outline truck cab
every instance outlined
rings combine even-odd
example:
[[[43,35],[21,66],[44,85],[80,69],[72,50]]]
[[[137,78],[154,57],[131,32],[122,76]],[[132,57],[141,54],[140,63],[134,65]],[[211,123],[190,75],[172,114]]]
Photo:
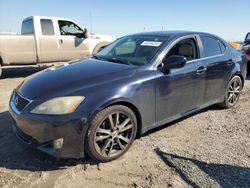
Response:
[[[63,18],[42,17],[34,16],[25,19],[22,24],[22,35],[34,35],[37,43],[36,47],[38,52],[38,59],[41,63],[45,62],[62,61],[68,61],[73,59],[77,59],[91,56],[94,52],[95,48],[100,41],[104,47],[114,40],[113,38],[105,36],[100,37],[100,36],[93,34],[89,34],[86,29],[81,28],[77,23],[72,20]]]
[[[64,18],[52,17],[33,16],[25,19],[22,21],[21,35],[0,35],[0,65],[4,66],[7,65],[18,65],[35,64],[57,62],[63,62],[92,56],[94,54],[115,40],[113,37],[97,34],[89,33],[86,28],[82,27],[74,21],[69,19]]]

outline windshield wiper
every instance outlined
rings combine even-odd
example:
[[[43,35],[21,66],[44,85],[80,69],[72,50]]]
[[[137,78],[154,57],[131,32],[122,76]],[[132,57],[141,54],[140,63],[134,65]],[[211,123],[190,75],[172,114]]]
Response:
[[[105,58],[105,60],[116,63],[126,64],[129,65],[133,65],[130,61],[126,60],[119,59],[115,58]]]

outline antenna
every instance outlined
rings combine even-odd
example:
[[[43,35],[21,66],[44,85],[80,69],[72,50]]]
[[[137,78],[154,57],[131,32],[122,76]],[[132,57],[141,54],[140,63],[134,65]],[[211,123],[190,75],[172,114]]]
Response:
[[[90,32],[92,32],[93,34],[92,27],[92,16],[90,11],[89,15],[90,23]]]

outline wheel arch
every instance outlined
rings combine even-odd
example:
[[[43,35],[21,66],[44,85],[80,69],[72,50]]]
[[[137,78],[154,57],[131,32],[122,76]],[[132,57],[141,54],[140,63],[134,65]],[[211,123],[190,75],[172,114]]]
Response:
[[[101,42],[97,44],[96,45],[92,53],[93,55],[96,54],[101,47],[105,47],[109,45],[111,43],[106,41],[105,42]]]
[[[5,54],[0,51],[0,65],[4,66],[5,65],[9,65],[10,63],[8,58],[6,54]]]
[[[127,107],[132,110],[136,117],[137,121],[137,132],[136,136],[139,137],[142,133],[142,119],[141,114],[139,110],[136,106],[136,105],[131,102],[132,101],[123,100],[119,99],[121,100],[114,100],[107,103],[106,103],[98,108],[92,113],[91,114],[89,118],[90,120],[93,119],[93,118],[97,113],[106,108],[111,106],[118,105],[122,105]]]
[[[239,72],[237,72],[231,76],[230,80],[235,76],[239,76],[241,78],[242,82],[242,87],[244,87],[245,80],[243,75]]]

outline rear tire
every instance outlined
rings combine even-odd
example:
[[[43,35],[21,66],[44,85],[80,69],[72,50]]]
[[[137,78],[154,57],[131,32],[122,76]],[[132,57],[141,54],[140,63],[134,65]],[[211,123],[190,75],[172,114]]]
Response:
[[[129,149],[133,142],[136,136],[137,130],[137,120],[135,115],[131,109],[125,106],[121,105],[115,105],[106,108],[95,115],[90,124],[86,138],[85,143],[86,152],[88,153],[91,158],[99,162],[108,162],[112,160],[116,159],[123,155]]]
[[[250,61],[248,61],[247,66],[247,75],[250,75]]]
[[[222,103],[218,104],[220,106],[227,109],[230,108],[231,108],[236,105],[239,99],[241,91],[243,86],[242,80],[239,76],[235,75],[230,81],[227,87],[226,93],[224,99],[224,101]]]

